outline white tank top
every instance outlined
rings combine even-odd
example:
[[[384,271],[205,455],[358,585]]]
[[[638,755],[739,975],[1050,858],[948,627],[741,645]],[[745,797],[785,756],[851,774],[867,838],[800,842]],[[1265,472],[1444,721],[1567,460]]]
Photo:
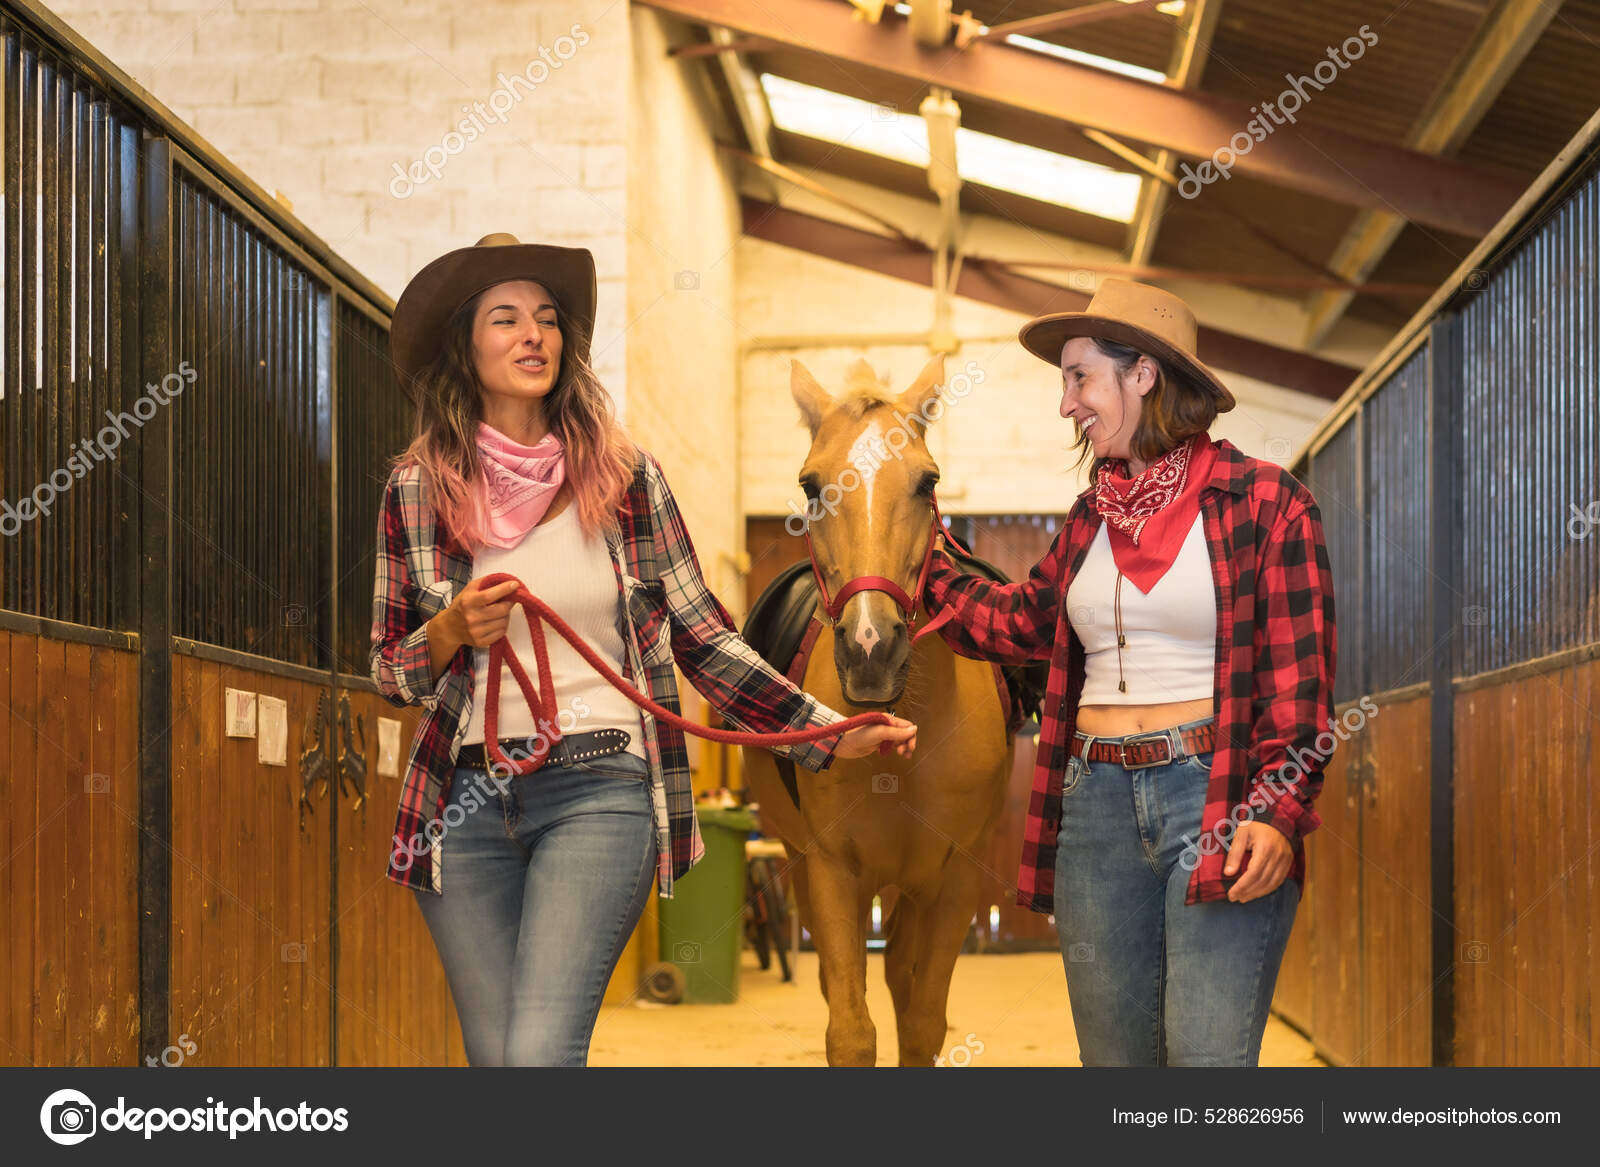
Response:
[[[1126,692],[1119,692],[1119,667],[1115,611],[1117,570],[1107,528],[1103,522],[1067,593],[1068,619],[1086,651],[1086,676],[1080,703],[1087,705],[1157,704],[1213,697],[1215,690],[1217,608],[1209,552],[1201,516],[1197,514],[1176,558],[1147,596],[1126,576],[1121,582],[1121,623],[1126,642],[1121,651],[1121,679],[1126,682]]]
[[[515,547],[505,549],[484,545],[473,558],[473,579],[501,571],[514,575],[556,612],[621,675],[625,647],[615,625],[619,602],[614,568],[604,536],[587,537],[578,520],[576,506],[570,502],[558,515],[531,529]],[[566,641],[546,624],[545,637],[555,689],[559,731],[564,735],[611,727],[624,729],[631,735],[627,752],[646,759],[640,710],[602,678]],[[497,735],[501,738],[527,738],[537,731],[536,721],[509,667],[502,667]],[[489,648],[474,648],[473,701],[462,744],[482,744],[489,669]],[[506,635],[526,673],[537,687],[537,669],[526,618],[521,608],[513,608]]]

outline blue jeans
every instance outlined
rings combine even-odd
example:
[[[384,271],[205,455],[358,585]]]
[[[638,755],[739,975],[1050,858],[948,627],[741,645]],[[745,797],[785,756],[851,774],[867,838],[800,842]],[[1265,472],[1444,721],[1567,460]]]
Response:
[[[1256,1066],[1276,977],[1300,896],[1291,877],[1269,894],[1241,904],[1227,900],[1185,905],[1213,757],[1207,753],[1132,771],[1117,763],[1070,758],[1064,783],[1055,877],[1055,915],[1082,1062],[1086,1066]]]
[[[442,961],[461,1025],[467,1057],[472,1066],[584,1065],[604,990],[651,892],[657,855],[646,762],[626,752],[563,766],[550,764],[527,776],[510,778],[502,795],[483,769],[457,768],[447,802],[442,871],[443,895],[417,890],[415,896]],[[451,805],[460,805],[466,817],[453,827]]]

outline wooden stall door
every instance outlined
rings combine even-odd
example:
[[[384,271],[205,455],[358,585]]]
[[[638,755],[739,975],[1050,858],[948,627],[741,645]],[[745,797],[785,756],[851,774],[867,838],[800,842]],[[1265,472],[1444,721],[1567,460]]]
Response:
[[[1324,788],[1315,805],[1323,824],[1306,838],[1308,875],[1305,902],[1315,926],[1307,930],[1313,989],[1310,1006],[1311,1032],[1318,1052],[1337,1064],[1351,1064],[1361,1049],[1361,970],[1362,948],[1360,878],[1361,831],[1360,808],[1360,746],[1335,751],[1324,772]]]
[[[369,689],[341,689],[349,703],[351,740],[366,763],[360,791],[353,774],[347,772],[338,801],[337,980],[338,1066],[395,1067],[467,1065],[460,1030],[441,962],[411,891],[386,878],[393,826],[406,760],[422,711],[415,707],[397,708]],[[379,774],[381,721],[399,722],[395,774]]]
[[[0,730],[0,805],[7,810],[0,825],[0,923],[5,939],[0,958],[0,1066],[126,1066],[138,1063],[140,1027],[138,972],[138,655],[132,650],[59,641],[0,628],[0,706],[9,712]]]
[[[1381,706],[1363,729],[1366,760],[1361,832],[1360,916],[1365,947],[1362,963],[1362,1039],[1358,1062],[1367,1066],[1425,1066],[1432,1063],[1432,909],[1430,821],[1431,770],[1430,697],[1425,695]]]
[[[171,1034],[167,1038],[185,1066],[324,1066],[329,1063],[332,948],[329,917],[331,813],[326,796],[312,791],[310,807],[301,807],[300,755],[303,730],[325,688],[309,682],[175,653],[173,657]],[[258,761],[258,738],[225,736],[225,693],[230,688],[286,701],[288,721],[286,766]]]
[[[1587,661],[1468,690],[1456,695],[1455,811],[1456,957],[1456,1064],[1479,1066],[1596,1065],[1596,972],[1590,949],[1600,915],[1594,890],[1597,828],[1594,788],[1600,772],[1596,751],[1593,713],[1600,662]]]

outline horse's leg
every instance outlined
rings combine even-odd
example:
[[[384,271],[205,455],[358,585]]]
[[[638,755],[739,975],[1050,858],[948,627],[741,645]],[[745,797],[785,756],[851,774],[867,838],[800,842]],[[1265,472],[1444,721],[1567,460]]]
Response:
[[[909,1004],[899,1017],[901,1066],[931,1066],[942,1050],[948,1026],[946,1011],[950,978],[978,903],[982,881],[976,864],[957,855],[945,869],[936,895],[920,910],[916,952],[916,963]]]
[[[807,874],[814,923],[812,927],[829,1013],[826,1041],[828,1063],[832,1066],[873,1066],[876,1060],[876,1033],[865,1003],[865,937],[861,929],[860,879],[844,862],[830,855],[814,852],[807,858]]]
[[[815,942],[816,930],[811,903],[806,855],[798,854],[790,858],[786,873],[793,886],[799,921]],[[828,998],[826,972],[819,957],[819,983],[825,1002]]]
[[[885,976],[895,1007],[902,1063],[905,1055],[905,1017],[911,1001],[911,990],[916,971],[918,924],[918,910],[913,898],[901,890],[886,925],[885,960]]]

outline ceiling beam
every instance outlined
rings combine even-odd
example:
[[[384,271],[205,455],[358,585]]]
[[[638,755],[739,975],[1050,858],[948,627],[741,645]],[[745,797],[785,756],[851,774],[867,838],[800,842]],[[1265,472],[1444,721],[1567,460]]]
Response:
[[[1560,8],[1560,0],[1504,0],[1488,14],[1470,48],[1407,136],[1407,147],[1447,157],[1457,151],[1479,124]],[[1406,219],[1391,212],[1368,209],[1358,214],[1331,255],[1329,268],[1342,278],[1361,283],[1375,270],[1406,227]],[[1308,297],[1305,342],[1309,348],[1321,344],[1354,299],[1355,292],[1326,290]]]
[[[745,196],[741,200],[743,234],[931,288],[934,284],[932,254],[926,247],[902,239],[879,235]],[[1329,400],[1336,400],[1360,372],[1356,368],[1204,325],[1199,328],[1198,356],[1210,366]],[[1060,311],[1082,311],[1088,306],[1089,295],[1018,273],[1001,263],[968,255],[963,261],[955,294],[1031,316]]]
[[[1170,86],[1180,89],[1196,89],[1200,83],[1224,0],[1188,0],[1167,73]],[[1130,225],[1127,254],[1130,265],[1142,265],[1150,263],[1163,216],[1169,200],[1171,183],[1146,178],[1142,183],[1134,218]],[[1163,149],[1157,152],[1154,162],[1161,173],[1172,178],[1178,159],[1172,151]]]
[[[920,48],[902,27],[856,21],[849,7],[830,0],[785,0],[780,14],[772,6],[740,0],[633,0],[639,4],[699,23],[722,25],[743,35],[759,36],[991,102],[1098,129],[1195,158],[1209,158],[1257,117],[1246,103],[1201,93],[1181,91],[1006,45],[981,43],[968,50]],[[1273,133],[1236,159],[1235,172],[1353,206],[1390,211],[1441,230],[1477,236],[1489,230],[1521,191],[1522,183],[1477,168],[1302,121],[1289,130]]]
[[[765,94],[756,76],[738,51],[727,51],[717,56],[716,67],[729,91],[736,116],[753,153],[769,162],[773,157],[771,145],[773,126],[770,110]],[[711,38],[710,46],[720,50],[733,50],[740,43],[726,29],[714,27],[707,30]]]
[[[675,59],[689,59],[728,53],[744,53],[764,50],[773,46],[773,42],[765,38],[749,37],[735,39],[727,36],[704,43],[687,44],[668,50],[668,56]]]
[[[1002,39],[1008,35],[1036,36],[1041,33],[1061,31],[1070,28],[1143,13],[1168,0],[1104,0],[1106,1],[1059,12],[1021,19],[985,28],[981,36]]]

